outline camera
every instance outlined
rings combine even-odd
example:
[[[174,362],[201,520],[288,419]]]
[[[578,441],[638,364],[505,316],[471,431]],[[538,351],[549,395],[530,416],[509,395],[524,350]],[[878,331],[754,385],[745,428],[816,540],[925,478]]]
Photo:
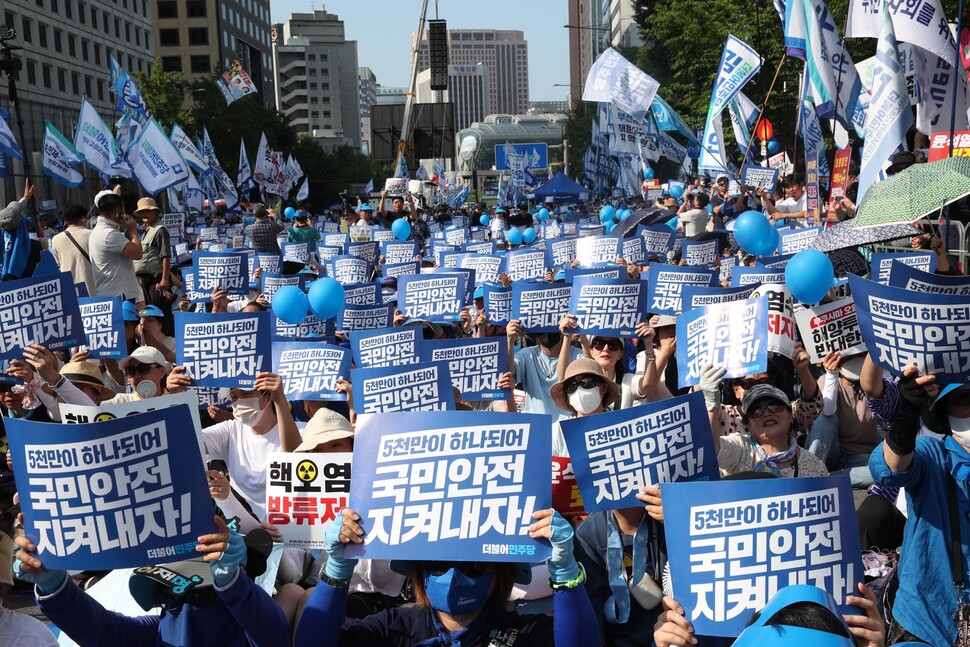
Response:
[[[15,28],[11,27],[0,28],[0,30],[5,31],[5,35],[0,35],[0,72],[10,74],[14,74],[22,70],[23,64],[20,59],[13,56],[12,51],[21,47],[7,45],[7,42],[16,38],[17,33]]]

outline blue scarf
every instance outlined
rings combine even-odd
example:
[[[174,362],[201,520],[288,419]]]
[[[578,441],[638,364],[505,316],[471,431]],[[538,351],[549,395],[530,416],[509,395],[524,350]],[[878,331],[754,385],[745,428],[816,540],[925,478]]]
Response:
[[[22,219],[16,230],[12,233],[7,231],[3,231],[4,253],[1,277],[5,279],[22,279],[29,259],[31,248],[31,243],[26,225]]]
[[[775,477],[781,477],[781,473],[778,465],[791,460],[796,459],[798,447],[797,443],[794,437],[790,437],[790,441],[788,449],[783,452],[778,452],[768,455],[765,450],[761,447],[753,437],[749,436],[749,439],[759,457],[752,471],[759,472],[764,465]]]

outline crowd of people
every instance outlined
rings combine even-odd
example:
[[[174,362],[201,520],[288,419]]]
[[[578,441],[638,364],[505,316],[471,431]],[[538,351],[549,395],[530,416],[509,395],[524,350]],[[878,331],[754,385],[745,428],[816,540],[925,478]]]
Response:
[[[795,478],[839,474],[868,495],[859,509],[859,532],[864,552],[899,556],[890,592],[859,582],[857,594],[841,601],[814,587],[787,587],[771,600],[737,640],[695,635],[687,613],[673,594],[668,559],[682,548],[667,542],[660,487],[642,487],[638,506],[580,516],[550,509],[537,512],[528,534],[550,541],[553,557],[541,564],[436,561],[433,551],[422,561],[355,559],[344,553],[348,544],[361,544],[369,528],[355,509],[345,507],[327,528],[323,552],[286,547],[270,593],[253,582],[264,570],[269,547],[284,540],[266,513],[267,462],[270,452],[352,452],[357,415],[347,378],[338,384],[348,401],[287,400],[280,375],[261,372],[251,389],[226,389],[223,401],[200,408],[217,531],[198,536],[197,560],[163,566],[205,584],[174,598],[135,571],[129,580],[132,597],[148,615],[129,617],[105,608],[86,591],[105,574],[46,569],[36,547],[23,533],[10,457],[0,465],[0,591],[8,601],[13,579],[31,584],[42,613],[78,644],[265,645],[617,645],[818,645],[957,644],[957,611],[968,607],[967,590],[952,584],[951,557],[959,549],[965,575],[970,541],[970,385],[940,385],[911,367],[894,381],[868,355],[831,352],[816,366],[799,343],[790,357],[772,355],[766,372],[728,379],[722,366],[705,367],[699,385],[709,416],[722,478]],[[58,424],[61,404],[98,406],[192,391],[192,380],[176,362],[173,309],[197,309],[214,314],[272,309],[256,282],[245,298],[231,301],[220,287],[199,307],[185,299],[180,260],[154,199],[142,198],[130,215],[117,188],[97,193],[93,227],[80,204],[63,209],[63,232],[35,231],[61,268],[92,295],[123,298],[127,355],[119,360],[92,360],[84,349],[58,353],[34,344],[9,363],[0,383],[2,417]],[[632,338],[577,335],[575,315],[564,316],[557,332],[531,333],[519,320],[493,325],[479,291],[454,325],[414,321],[397,311],[394,326],[420,325],[425,339],[505,337],[510,370],[499,382],[517,395],[498,402],[469,402],[456,392],[456,403],[473,424],[475,411],[527,412],[551,416],[553,456],[569,456],[561,422],[662,401],[687,392],[678,386],[676,316],[644,312]],[[380,196],[379,202],[320,216],[297,212],[290,223],[262,204],[241,215],[212,214],[206,224],[243,224],[246,248],[279,255],[281,242],[317,242],[328,229],[348,233],[352,240],[370,240],[373,232],[406,218],[423,266],[435,265],[428,245],[453,216],[463,216],[502,248],[513,248],[507,232],[543,223],[528,206],[449,208],[427,209],[410,197]],[[680,199],[666,193],[655,206],[639,200],[630,207],[666,207],[678,234],[687,240],[727,225],[742,212],[758,208],[778,223],[806,224],[804,176],[794,173],[781,180],[779,194],[743,189],[730,196],[727,177],[691,183]],[[56,645],[47,627],[0,607],[0,644]],[[617,262],[626,277],[637,278],[653,263],[683,263],[674,252],[667,258]],[[594,206],[555,206],[554,221],[587,223]],[[30,187],[0,215],[7,236],[33,194]],[[925,241],[942,256],[942,272],[958,274],[937,231],[927,228]],[[26,278],[41,261],[9,263],[4,259],[5,279]],[[283,263],[282,271],[318,279],[325,270],[314,263]],[[852,218],[855,207],[849,196],[838,204],[838,218]],[[843,616],[841,604],[855,605],[862,613]],[[560,273],[548,272],[548,282],[564,281]],[[736,245],[724,252],[746,260]]]

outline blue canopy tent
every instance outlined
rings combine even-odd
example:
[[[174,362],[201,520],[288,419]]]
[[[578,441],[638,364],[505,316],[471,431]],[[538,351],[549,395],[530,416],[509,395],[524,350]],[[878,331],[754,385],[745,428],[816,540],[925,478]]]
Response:
[[[590,198],[590,191],[568,177],[561,170],[551,179],[533,192],[533,196],[538,200],[543,200],[549,197],[556,199],[584,201]]]

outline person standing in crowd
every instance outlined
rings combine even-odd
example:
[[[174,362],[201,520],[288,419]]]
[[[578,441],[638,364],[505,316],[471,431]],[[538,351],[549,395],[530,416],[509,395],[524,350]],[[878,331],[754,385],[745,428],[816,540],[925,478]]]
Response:
[[[524,413],[544,413],[552,415],[554,420],[566,417],[566,411],[560,410],[550,394],[550,388],[559,381],[557,369],[564,340],[561,332],[535,334],[536,345],[516,351],[515,342],[524,336],[521,321],[512,319],[506,329],[510,367],[514,381],[521,384],[526,395]],[[572,362],[582,356],[582,350],[571,346],[569,351]]]
[[[28,178],[23,196],[17,201],[10,202],[6,208],[0,210],[0,227],[3,237],[3,261],[0,273],[0,280],[13,280],[32,276],[33,272],[40,260],[40,244],[30,238],[28,229],[23,214],[23,210],[34,194],[34,188]]]
[[[411,235],[413,240],[418,243],[419,251],[424,250],[428,240],[432,237],[428,224],[424,219],[421,210],[415,209],[409,217],[409,222],[411,226]]]
[[[309,213],[301,210],[294,218],[294,225],[288,230],[287,237],[287,242],[304,242],[315,243],[321,239],[320,233],[313,225]]]
[[[363,241],[369,241],[372,237],[371,232],[373,225],[372,220],[374,211],[370,204],[365,203],[359,208],[356,219],[349,228],[350,237],[352,242]]]
[[[253,211],[255,222],[246,228],[246,234],[251,242],[254,249],[258,253],[280,254],[280,250],[277,235],[284,230],[284,226],[275,220],[270,218],[270,212],[263,204],[257,204]]]
[[[171,309],[174,298],[171,292],[170,274],[171,264],[171,243],[169,231],[160,221],[161,210],[151,197],[140,198],[133,216],[145,224],[145,233],[142,239],[142,258],[135,261],[134,266],[137,279],[142,288],[145,302],[162,313],[161,323],[162,329],[168,333],[174,332],[174,322]]]
[[[95,203],[98,210],[97,222],[90,236],[89,243],[95,286],[94,296],[108,297],[119,296],[124,300],[132,300],[140,310],[145,307],[145,298],[136,276],[133,261],[141,260],[143,256],[143,248],[137,232],[137,220],[125,214],[119,186],[113,191],[103,191],[96,196]]]
[[[506,210],[499,205],[494,211],[489,222],[489,226],[492,239],[504,245],[509,227],[506,217]]]
[[[60,269],[71,273],[75,284],[84,283],[90,296],[95,294],[95,286],[89,249],[89,241],[91,230],[87,228],[87,212],[81,205],[72,204],[65,207],[64,216],[66,228],[51,239],[50,249]]]
[[[766,193],[761,193],[762,203],[766,212],[772,221],[794,220],[795,227],[807,227],[807,213],[805,185],[805,179],[802,173],[795,172],[787,175],[782,179],[781,186],[786,197],[780,201],[776,202]]]
[[[386,208],[386,202],[387,192],[382,190],[378,210],[379,222],[384,227],[390,229],[393,222],[398,219],[407,217],[410,214],[413,218],[416,213],[416,209],[413,196],[408,193],[406,200],[408,207],[408,211],[405,211],[405,197],[401,196],[394,196],[392,199],[392,211],[388,212]]]
[[[695,194],[686,194],[683,202],[678,213],[679,227],[684,233],[685,238],[690,238],[705,232],[710,219],[710,215],[707,210],[709,199],[706,193],[699,193]]]

